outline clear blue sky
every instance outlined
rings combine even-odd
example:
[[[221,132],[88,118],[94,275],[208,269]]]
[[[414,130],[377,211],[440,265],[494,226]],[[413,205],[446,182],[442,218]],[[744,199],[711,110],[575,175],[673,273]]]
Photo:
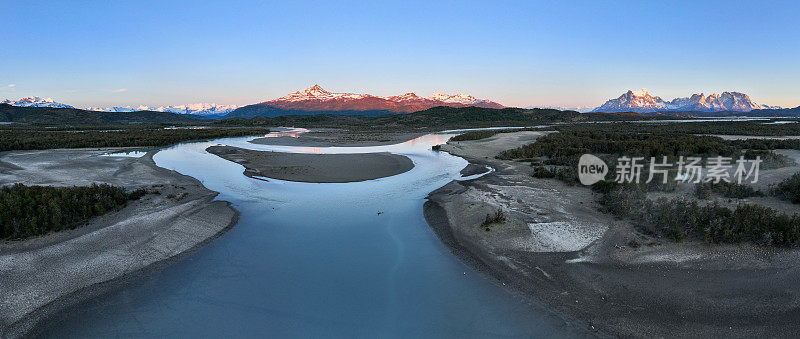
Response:
[[[795,1],[638,1],[622,2],[598,1],[575,2],[565,1],[422,1],[363,2],[263,1],[34,1],[0,0],[0,99],[34,95],[50,97],[71,105],[158,105],[212,102],[223,104],[248,104],[274,98],[316,83],[331,91],[391,95],[413,91],[420,95],[465,92],[512,106],[543,105],[579,106],[596,105],[629,89],[645,88],[666,99],[698,92],[743,91],[760,103],[793,107],[800,105],[800,4]]]

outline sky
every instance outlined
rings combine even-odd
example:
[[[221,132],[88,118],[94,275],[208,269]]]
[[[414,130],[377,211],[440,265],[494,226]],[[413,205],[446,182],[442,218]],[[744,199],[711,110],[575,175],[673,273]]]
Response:
[[[0,0],[0,98],[15,99],[26,96],[44,96],[75,106],[175,105],[202,102],[222,104],[249,104],[268,100],[317,84],[330,91],[392,95],[412,92],[424,96],[437,92],[470,94],[511,106],[596,106],[631,89],[645,88],[666,100],[696,93],[745,92],[758,103],[788,107],[800,106],[800,2],[794,1],[416,1],[284,1],[48,1]]]

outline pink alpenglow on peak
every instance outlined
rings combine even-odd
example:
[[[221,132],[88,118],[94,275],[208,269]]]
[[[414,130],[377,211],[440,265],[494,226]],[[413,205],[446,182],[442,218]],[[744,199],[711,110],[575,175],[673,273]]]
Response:
[[[439,93],[426,97],[421,97],[412,92],[401,95],[384,97],[367,94],[341,93],[328,92],[316,84],[308,88],[289,94],[283,97],[263,102],[258,105],[270,106],[288,110],[307,111],[364,111],[375,110],[402,113],[408,113],[438,106],[464,107],[471,106],[490,108],[504,108],[501,104],[487,100],[481,100],[467,94],[452,95]]]

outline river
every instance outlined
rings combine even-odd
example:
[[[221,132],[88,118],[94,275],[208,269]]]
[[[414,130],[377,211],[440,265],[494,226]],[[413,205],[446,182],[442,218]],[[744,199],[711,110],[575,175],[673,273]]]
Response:
[[[232,138],[181,144],[160,151],[153,157],[157,165],[197,178],[209,189],[220,192],[218,199],[228,201],[242,213],[238,224],[219,238],[181,260],[54,318],[44,333],[54,337],[74,336],[287,337],[488,337],[573,336],[584,333],[539,306],[525,303],[466,267],[443,246],[423,219],[424,196],[454,179],[462,179],[458,172],[468,164],[464,159],[430,149],[432,145],[444,143],[454,134],[430,134],[401,144],[370,147],[331,147],[319,148],[259,145],[246,142],[252,138]],[[411,171],[391,177],[355,183],[302,183],[248,178],[242,174],[244,167],[205,152],[206,147],[220,144],[259,150],[290,152],[348,153],[386,151],[407,156],[416,164]]]

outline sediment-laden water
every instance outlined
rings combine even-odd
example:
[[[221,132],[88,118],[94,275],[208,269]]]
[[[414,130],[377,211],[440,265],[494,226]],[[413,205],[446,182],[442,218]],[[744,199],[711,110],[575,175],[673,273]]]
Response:
[[[447,251],[424,221],[422,210],[425,195],[454,179],[461,179],[459,171],[468,164],[464,159],[430,149],[432,145],[444,143],[452,134],[431,134],[397,145],[369,147],[332,147],[320,148],[256,145],[246,142],[250,137],[181,144],[161,151],[153,157],[158,165],[199,179],[208,188],[221,193],[218,199],[229,201],[242,213],[238,225],[219,238],[180,261],[129,284],[102,297],[60,314],[45,331],[51,336],[138,336],[227,337],[256,336],[283,337],[471,337],[572,336],[576,330],[543,308],[522,302],[470,270]],[[219,144],[253,149],[292,152],[349,153],[386,151],[407,156],[416,164],[412,170],[395,176],[362,182],[325,184],[259,180],[244,176],[242,166],[205,152],[206,147]]]

